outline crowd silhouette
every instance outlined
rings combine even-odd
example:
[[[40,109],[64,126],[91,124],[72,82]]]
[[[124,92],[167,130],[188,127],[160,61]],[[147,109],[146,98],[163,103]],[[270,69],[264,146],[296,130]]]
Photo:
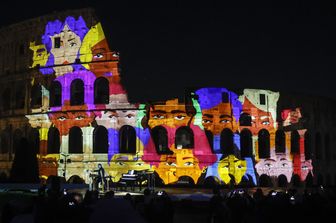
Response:
[[[53,178],[49,187],[43,185],[39,188],[38,193],[31,202],[26,203],[10,200],[2,208],[1,223],[33,222],[40,223],[50,223],[69,222],[73,223],[110,222],[150,223],[201,222],[211,223],[228,222],[242,223],[247,222],[261,223],[266,222],[322,222],[328,219],[336,219],[336,198],[335,188],[326,188],[319,187],[300,190],[295,189],[283,190],[263,190],[259,187],[255,190],[239,189],[225,190],[219,187],[214,187],[212,197],[205,201],[182,199],[174,200],[166,191],[152,191],[147,188],[143,191],[143,195],[133,196],[128,193],[122,197],[116,196],[112,190],[100,195],[98,191],[87,190],[84,196],[80,193],[76,192],[69,193],[65,190],[61,190],[61,184],[59,178]],[[178,216],[185,211],[190,215]],[[195,216],[203,216],[196,219]]]

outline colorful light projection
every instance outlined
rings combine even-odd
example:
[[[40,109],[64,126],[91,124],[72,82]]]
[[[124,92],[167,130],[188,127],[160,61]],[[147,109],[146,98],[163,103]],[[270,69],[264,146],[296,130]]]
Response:
[[[195,92],[198,97],[198,101],[202,112],[202,122],[205,130],[212,135],[208,144],[213,145],[213,150],[217,155],[217,163],[208,167],[206,177],[216,177],[226,184],[233,180],[235,184],[239,184],[245,174],[250,176],[256,185],[256,179],[252,159],[248,158],[242,159],[242,160],[236,157],[240,157],[239,128],[239,119],[242,106],[236,94],[224,88],[202,88]],[[233,145],[224,145],[226,142],[221,143],[221,134],[224,131],[231,130]],[[232,151],[223,151],[224,147]]]
[[[300,108],[282,110],[281,116],[283,121],[281,126],[285,132],[285,151],[275,152],[275,133],[278,128],[276,116],[278,93],[265,90],[245,89],[244,94],[240,96],[224,88],[203,88],[193,92],[191,100],[186,103],[180,103],[175,99],[149,105],[132,105],[128,101],[126,92],[121,84],[118,69],[118,54],[110,50],[100,22],[88,29],[82,17],[67,17],[63,23],[57,20],[48,23],[40,45],[30,43],[30,48],[33,52],[33,67],[39,66],[42,74],[54,74],[61,87],[61,105],[49,108],[49,86],[41,86],[43,102],[41,108],[33,109],[33,113],[49,112],[47,114],[26,115],[32,128],[38,128],[40,139],[40,152],[38,156],[41,176],[46,177],[53,174],[63,175],[64,164],[60,164],[61,154],[69,154],[69,130],[73,127],[79,127],[83,137],[83,154],[70,154],[71,164],[69,164],[66,173],[67,177],[77,175],[89,181],[89,171],[95,169],[98,162],[102,164],[107,172],[117,181],[130,170],[144,170],[155,171],[165,184],[177,183],[182,177],[189,177],[196,183],[209,177],[214,177],[226,184],[231,183],[240,184],[243,178],[251,179],[256,186],[257,182],[256,171],[260,177],[263,173],[274,178],[284,174],[288,182],[295,173],[303,180],[312,172],[312,161],[305,159],[304,137],[305,131]],[[93,154],[93,133],[96,126],[105,126],[108,136],[108,150],[106,154]],[[135,130],[136,144],[126,149],[133,152],[120,152],[120,131],[125,125]],[[48,132],[51,127],[58,128],[60,135],[60,154],[48,154],[47,149]],[[71,105],[71,84],[75,81],[81,81],[83,88],[83,103]],[[95,87],[99,79],[108,84],[108,99],[95,104]],[[251,133],[251,154],[242,158],[241,138],[243,130]],[[291,153],[291,133],[294,129],[299,135],[299,152]],[[269,139],[268,154],[261,154],[260,142],[262,130]],[[160,127],[163,132],[163,139],[158,140],[152,133]],[[224,134],[231,137],[229,141],[222,140]]]
[[[164,184],[176,183],[181,177],[190,177],[194,183],[197,183],[200,177],[205,170],[207,166],[213,164],[216,160],[216,156],[212,153],[205,134],[203,130],[199,126],[194,124],[194,117],[195,113],[191,105],[182,104],[178,103],[178,99],[167,100],[164,104],[155,104],[148,109],[147,119],[149,128],[152,130],[156,127],[162,127],[167,132],[166,137],[167,147],[165,153],[161,155],[158,147],[157,149],[152,137],[145,148],[143,159],[151,164],[153,169],[162,180]],[[181,134],[180,141],[176,140],[178,131],[184,131],[185,128],[185,133]],[[182,143],[177,145],[176,143]]]

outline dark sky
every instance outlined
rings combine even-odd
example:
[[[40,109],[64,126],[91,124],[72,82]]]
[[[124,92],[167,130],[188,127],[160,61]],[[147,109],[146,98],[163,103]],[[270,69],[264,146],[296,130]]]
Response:
[[[152,5],[146,4],[142,1],[136,5],[126,1],[73,0],[49,2],[31,1],[24,3],[18,8],[16,2],[7,2],[7,7],[1,7],[1,26],[49,13],[56,10],[80,8],[90,6],[96,8],[104,29],[110,39],[111,48],[120,51],[123,82],[129,93],[130,101],[138,101],[164,99],[183,95],[185,88],[213,86],[222,86],[230,89],[245,88],[257,88],[326,96],[336,99],[335,82],[333,78],[336,72],[336,9],[335,5],[323,5],[317,1],[293,1],[289,4],[276,5],[272,4],[252,4],[239,1],[235,4],[219,5],[214,2],[199,4],[183,4],[177,1],[172,1],[168,4],[161,3]]]

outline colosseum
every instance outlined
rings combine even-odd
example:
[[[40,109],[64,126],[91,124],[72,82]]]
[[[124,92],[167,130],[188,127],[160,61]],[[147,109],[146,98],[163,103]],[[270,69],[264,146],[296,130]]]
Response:
[[[192,90],[183,96],[184,100],[177,98],[145,104],[129,102],[125,89],[120,83],[119,55],[109,45],[102,26],[93,9],[88,8],[77,10],[59,12],[28,20],[2,28],[0,32],[0,173],[2,181],[23,181],[34,178],[32,169],[36,170],[35,180],[43,180],[52,175],[61,176],[70,181],[77,176],[89,183],[92,171],[101,163],[107,173],[116,183],[125,174],[131,171],[146,171],[154,173],[159,184],[177,184],[184,182],[195,184],[215,183],[225,185],[259,185],[264,186],[309,185],[336,185],[336,166],[332,165],[336,160],[336,133],[332,130],[336,125],[336,102],[327,98],[302,95],[292,95],[260,89],[244,89],[234,92],[223,87],[206,87]]]

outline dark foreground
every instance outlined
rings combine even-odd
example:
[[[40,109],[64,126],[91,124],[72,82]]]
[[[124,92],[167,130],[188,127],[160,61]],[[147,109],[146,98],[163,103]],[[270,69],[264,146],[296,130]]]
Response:
[[[328,219],[332,223],[336,217],[336,198],[335,188],[322,189],[316,188],[298,190],[294,189],[288,190],[255,189],[245,190],[239,189],[231,190],[218,188],[211,190],[163,188],[165,190],[157,189],[155,191],[145,190],[140,193],[131,193],[116,191],[110,191],[104,194],[100,194],[96,191],[80,192],[84,190],[72,190],[65,194],[58,185],[48,188],[40,188],[37,193],[20,192],[0,192],[1,223],[34,222],[46,222],[50,223],[59,222],[83,223],[92,222],[155,223],[173,223],[203,222],[207,223],[226,222],[233,222],[237,223],[246,222],[252,223],[273,222],[322,222]]]

